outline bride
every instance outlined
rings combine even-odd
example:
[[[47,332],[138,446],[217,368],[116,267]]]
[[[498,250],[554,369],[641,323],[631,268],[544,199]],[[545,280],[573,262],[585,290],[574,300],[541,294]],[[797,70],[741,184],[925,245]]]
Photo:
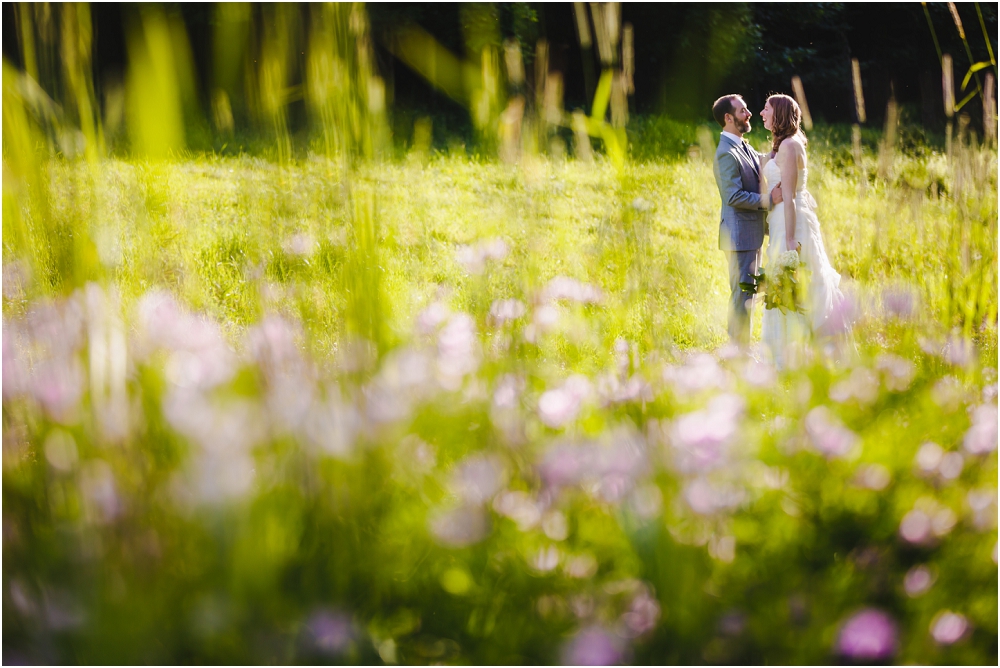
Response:
[[[764,165],[763,174],[766,190],[779,183],[783,201],[775,205],[768,216],[769,236],[764,265],[766,274],[770,275],[782,253],[788,250],[796,250],[808,273],[808,288],[805,298],[805,313],[782,313],[778,308],[765,310],[763,314],[762,337],[779,369],[797,364],[802,350],[812,337],[823,338],[836,334],[840,326],[839,318],[830,316],[842,308],[843,296],[839,289],[840,276],[832,267],[827,256],[815,210],[816,204],[807,189],[808,161],[806,149],[807,139],[800,129],[801,111],[795,100],[787,95],[776,94],[768,98],[761,115],[765,128],[772,133],[772,158]]]

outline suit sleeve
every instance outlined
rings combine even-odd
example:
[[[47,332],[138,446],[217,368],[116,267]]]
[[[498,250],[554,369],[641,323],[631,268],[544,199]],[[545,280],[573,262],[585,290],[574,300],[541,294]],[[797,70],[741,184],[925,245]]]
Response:
[[[762,210],[762,199],[760,193],[744,190],[743,188],[738,165],[735,157],[729,153],[724,153],[719,156],[720,186],[723,201],[733,208],[754,211]]]

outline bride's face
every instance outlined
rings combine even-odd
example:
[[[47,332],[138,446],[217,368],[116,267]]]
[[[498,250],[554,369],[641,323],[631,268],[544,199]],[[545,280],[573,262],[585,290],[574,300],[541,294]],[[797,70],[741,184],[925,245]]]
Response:
[[[769,130],[769,131],[773,130],[772,124],[773,120],[773,110],[771,106],[769,100],[765,105],[763,109],[760,113],[761,118],[763,122],[765,129]]]

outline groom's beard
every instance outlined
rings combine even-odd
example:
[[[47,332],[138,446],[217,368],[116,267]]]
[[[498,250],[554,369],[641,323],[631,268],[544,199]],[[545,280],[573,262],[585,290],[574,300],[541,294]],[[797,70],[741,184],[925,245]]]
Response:
[[[736,126],[739,131],[741,135],[749,132],[751,128],[749,119],[742,122],[737,121]]]

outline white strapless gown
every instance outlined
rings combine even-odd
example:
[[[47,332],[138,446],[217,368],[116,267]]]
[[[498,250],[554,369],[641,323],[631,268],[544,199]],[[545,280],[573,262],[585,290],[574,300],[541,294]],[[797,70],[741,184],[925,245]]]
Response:
[[[836,325],[830,319],[835,310],[842,308],[843,296],[839,288],[840,276],[830,264],[823,241],[819,221],[815,213],[816,205],[807,188],[808,169],[799,168],[795,199],[796,225],[794,237],[801,245],[800,258],[809,272],[809,284],[806,300],[806,314],[792,313],[784,314],[778,309],[763,310],[762,339],[769,350],[777,367],[781,370],[794,362],[798,352],[814,337],[824,337],[832,334],[829,325]],[[787,203],[783,202],[774,206],[767,219],[769,228],[767,248],[764,259],[765,272],[769,273],[781,253],[786,251],[784,209]],[[782,179],[776,160],[772,159],[764,166],[763,175],[767,192]]]

